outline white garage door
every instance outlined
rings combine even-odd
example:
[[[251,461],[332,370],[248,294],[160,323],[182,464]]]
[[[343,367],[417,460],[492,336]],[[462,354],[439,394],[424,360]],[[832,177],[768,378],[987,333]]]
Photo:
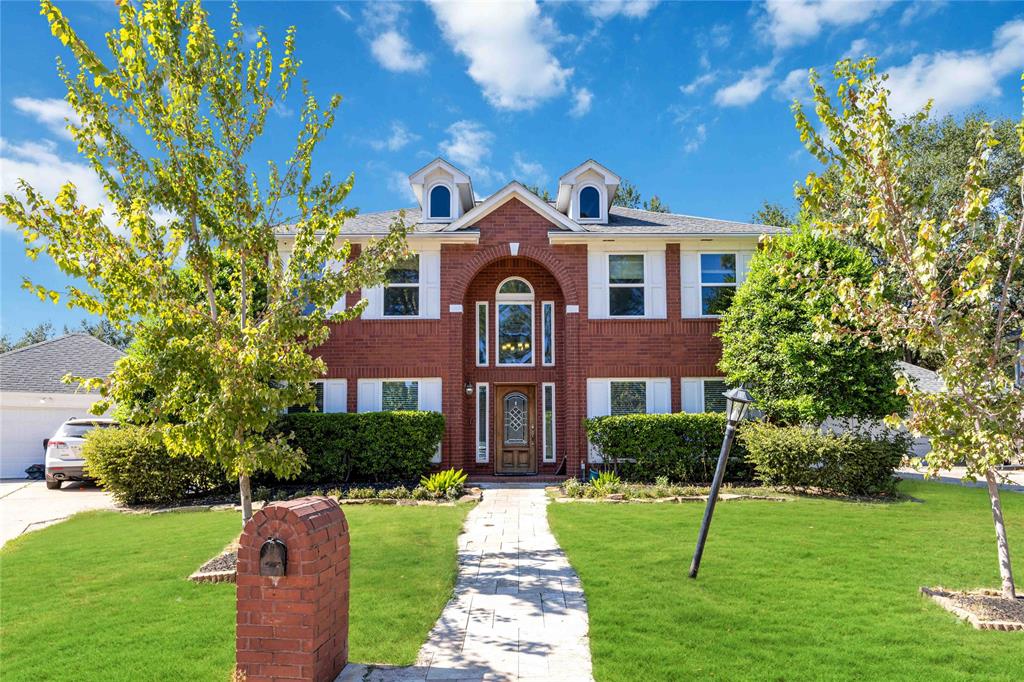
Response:
[[[43,462],[43,440],[51,437],[60,425],[70,417],[88,417],[88,406],[95,400],[96,396],[78,395],[59,395],[21,394],[5,393],[0,411],[0,478],[25,478],[24,470],[30,465]]]

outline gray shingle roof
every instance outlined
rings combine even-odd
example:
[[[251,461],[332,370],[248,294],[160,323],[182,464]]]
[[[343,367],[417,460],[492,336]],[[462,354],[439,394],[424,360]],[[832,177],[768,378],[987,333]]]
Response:
[[[923,392],[928,393],[939,393],[945,390],[944,383],[937,373],[931,370],[909,363],[901,361],[896,362],[897,369],[910,377],[914,382],[917,388]]]
[[[117,360],[124,356],[123,352],[88,334],[74,333],[0,354],[0,390],[51,393],[75,393],[78,385],[62,383],[61,378],[67,374],[88,378],[109,376]]]

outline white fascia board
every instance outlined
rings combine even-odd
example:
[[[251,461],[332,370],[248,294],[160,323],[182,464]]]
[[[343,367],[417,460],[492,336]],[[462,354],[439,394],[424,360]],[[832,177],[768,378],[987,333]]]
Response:
[[[478,230],[464,230],[456,234],[442,231],[430,232],[408,233],[407,240],[412,244],[478,244],[480,235]],[[364,246],[372,240],[386,237],[388,233],[356,233],[346,234],[339,234],[338,240],[342,242],[346,241]],[[289,250],[294,240],[294,235],[278,235],[277,240],[281,249]]]
[[[457,183],[470,183],[470,179],[467,174],[439,156],[409,176],[409,182],[416,184],[423,184],[425,177],[436,168],[440,167],[452,176],[453,180]]]
[[[564,174],[559,178],[559,184],[573,184],[579,175],[589,170],[593,170],[603,176],[607,184],[620,184],[621,178],[600,163],[592,159],[589,159]]]
[[[461,217],[444,228],[444,232],[452,232],[469,226],[486,216],[513,198],[517,198],[543,216],[573,232],[581,232],[583,228],[552,207],[520,183],[516,181],[512,181]]]
[[[558,231],[549,231],[548,235],[550,244],[568,244],[613,242],[646,241],[663,241],[675,243],[684,243],[692,247],[710,248],[720,245],[725,246],[724,240],[739,241],[739,245],[749,248],[756,245],[764,235],[744,233],[727,233],[711,235],[704,234],[659,232],[641,233],[587,232],[569,234]]]

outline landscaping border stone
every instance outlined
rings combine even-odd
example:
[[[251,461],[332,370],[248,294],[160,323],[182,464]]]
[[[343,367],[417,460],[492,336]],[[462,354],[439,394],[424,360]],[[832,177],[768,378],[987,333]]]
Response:
[[[984,630],[1009,631],[1024,631],[1024,597],[1019,596],[1015,599],[1019,604],[1020,618],[1016,620],[988,619],[984,618],[964,604],[965,601],[969,602],[974,598],[994,597],[1001,598],[1001,594],[992,590],[959,591],[947,590],[941,587],[933,588],[921,587],[920,592],[924,595],[929,597],[941,606],[958,617],[970,623],[975,629]]]

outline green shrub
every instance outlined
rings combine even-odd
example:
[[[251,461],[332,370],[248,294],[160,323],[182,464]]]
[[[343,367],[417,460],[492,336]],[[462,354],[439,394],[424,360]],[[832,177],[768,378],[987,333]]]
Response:
[[[377,496],[380,498],[403,499],[408,499],[410,496],[410,491],[404,486],[400,485],[395,487],[379,490]]]
[[[893,432],[874,435],[863,433],[832,434],[802,427],[779,427],[764,423],[750,423],[745,426],[740,437],[748,452],[748,458],[754,467],[757,479],[768,485],[796,487],[815,487],[843,494],[854,495],[892,494],[897,480],[893,474],[910,448],[910,436]]]
[[[626,480],[651,482],[662,476],[670,482],[708,483],[712,480],[724,435],[726,421],[724,415],[717,413],[638,414],[590,418],[585,421],[588,438],[599,449],[606,460],[615,462],[618,471]],[[725,475],[726,482],[749,481],[752,473],[746,462],[746,453],[742,443],[735,443],[731,452]]]
[[[434,498],[434,495],[428,489],[421,485],[416,487],[412,490],[411,495],[412,499],[417,500],[429,500]]]
[[[347,481],[351,479],[379,481],[414,481],[428,469],[445,430],[444,416],[434,412],[409,411],[366,413],[301,413],[282,416],[269,432],[270,436],[284,435],[291,438],[293,443],[307,455],[307,469],[298,477],[300,482],[313,484]]]
[[[464,485],[468,477],[462,470],[448,469],[425,476],[420,480],[420,485],[436,498],[457,499],[462,493]]]
[[[377,496],[376,490],[371,487],[352,487],[345,492],[344,497],[351,499],[371,499]]]
[[[603,471],[598,474],[599,475],[588,483],[593,490],[595,495],[602,497],[619,492],[622,488],[622,481],[619,475],[614,472],[608,471]]]
[[[576,498],[582,497],[584,494],[584,486],[577,478],[569,478],[562,483],[562,488],[563,492],[567,497]]]
[[[126,504],[161,504],[177,502],[191,496],[207,493],[227,485],[226,476],[220,466],[206,460],[187,457],[171,457],[164,446],[159,433],[149,427],[125,426],[109,429],[95,429],[88,434],[83,448],[87,471],[119,502]]]

